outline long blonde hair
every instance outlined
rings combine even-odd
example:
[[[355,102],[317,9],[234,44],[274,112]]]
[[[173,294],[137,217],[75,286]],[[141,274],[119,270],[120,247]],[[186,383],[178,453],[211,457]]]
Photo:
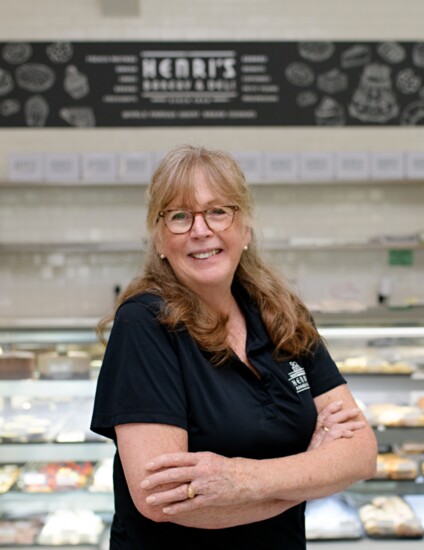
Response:
[[[227,344],[227,317],[213,315],[194,292],[179,282],[168,262],[159,258],[154,242],[155,235],[158,230],[158,214],[178,195],[187,206],[194,202],[195,190],[195,172],[200,170],[208,183],[221,197],[229,200],[229,204],[237,204],[248,226],[252,224],[253,214],[253,200],[242,171],[231,155],[222,151],[188,145],[183,145],[171,150],[164,158],[154,173],[148,191],[147,227],[150,237],[148,242],[143,273],[131,281],[118,298],[115,311],[101,320],[98,326],[98,332],[104,338],[104,332],[121,304],[130,298],[144,292],[148,292],[161,296],[165,302],[160,314],[160,321],[172,329],[177,330],[184,327],[201,348],[210,351],[213,364],[221,364],[234,354]],[[259,253],[253,228],[249,250],[243,252],[234,277],[257,305],[269,335],[275,346],[277,357],[294,357],[309,351],[319,339],[319,335],[304,304],[279,273],[264,262]]]

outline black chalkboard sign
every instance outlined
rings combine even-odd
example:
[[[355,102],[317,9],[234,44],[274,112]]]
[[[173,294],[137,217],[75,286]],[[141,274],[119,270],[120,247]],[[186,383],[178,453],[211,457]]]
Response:
[[[105,127],[211,126],[416,126],[424,125],[424,42],[155,42],[64,42],[14,42],[0,43],[0,127],[73,127],[82,128]]]

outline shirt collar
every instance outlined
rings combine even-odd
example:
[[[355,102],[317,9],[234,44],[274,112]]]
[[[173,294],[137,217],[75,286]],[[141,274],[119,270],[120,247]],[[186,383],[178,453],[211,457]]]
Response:
[[[235,280],[232,286],[232,292],[245,317],[247,330],[247,340],[246,349],[249,351],[258,349],[270,343],[270,339],[261,316],[258,306],[239,282]]]

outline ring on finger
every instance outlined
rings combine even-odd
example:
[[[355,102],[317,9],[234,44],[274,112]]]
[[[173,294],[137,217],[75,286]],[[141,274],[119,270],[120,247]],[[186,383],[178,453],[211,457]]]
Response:
[[[330,430],[331,429],[326,426],[323,426],[322,428],[325,432],[329,432]]]
[[[187,488],[187,499],[193,499],[196,495],[196,493],[193,487],[190,482]]]

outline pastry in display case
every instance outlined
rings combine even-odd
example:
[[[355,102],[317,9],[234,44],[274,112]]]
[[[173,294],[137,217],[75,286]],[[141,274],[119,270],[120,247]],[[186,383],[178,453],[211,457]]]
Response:
[[[27,493],[53,493],[83,489],[87,488],[91,480],[93,472],[93,464],[90,462],[80,462],[66,461],[68,462],[36,463],[27,463],[21,469],[20,474],[17,480],[17,486],[20,491]]]
[[[35,370],[35,354],[30,351],[13,350],[15,351],[7,351],[0,353],[0,379],[6,380],[25,379],[33,377]]]
[[[342,495],[335,495],[325,498],[312,500],[307,502],[305,516],[305,527],[307,540],[358,539],[362,537],[364,533],[357,509],[346,501]]]
[[[25,518],[9,518],[0,518],[0,545],[2,546],[9,545],[18,546],[22,545],[29,546],[36,543],[37,536],[43,524],[42,518],[34,517],[29,518],[23,517]]]
[[[87,544],[96,545],[99,543],[101,534],[106,527],[100,516],[89,510],[83,509],[74,509],[72,510],[58,510],[48,515],[42,528],[37,537],[37,544],[60,546],[67,545],[78,545]]]
[[[63,352],[51,351],[37,354],[37,371],[40,379],[86,379],[90,378],[90,358],[88,353],[84,351],[71,350]]]
[[[20,474],[20,469],[19,465],[15,464],[6,464],[4,465],[0,465],[0,494],[8,492],[18,479]]]
[[[383,538],[387,537],[404,538],[422,538],[424,533],[421,522],[409,504],[402,497],[395,495],[390,496],[378,496],[373,498],[369,503],[362,505],[359,509],[359,514],[365,530],[366,534],[371,537]]]
[[[407,480],[414,480],[418,477],[420,469],[418,460],[413,458],[404,457],[392,452],[386,453],[379,453],[377,459],[377,470],[374,479],[384,479]]]

